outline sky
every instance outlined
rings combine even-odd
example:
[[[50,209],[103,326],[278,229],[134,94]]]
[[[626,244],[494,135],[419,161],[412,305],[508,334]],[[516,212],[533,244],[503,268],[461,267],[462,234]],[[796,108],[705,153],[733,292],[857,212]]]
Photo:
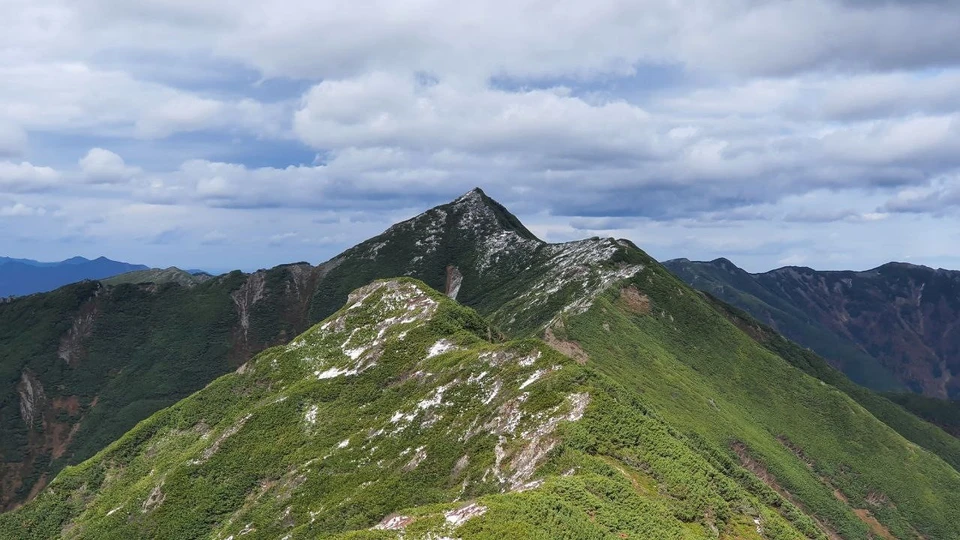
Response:
[[[752,272],[796,264],[822,269],[867,269],[891,260],[960,269],[960,2],[928,0],[570,0],[406,1],[322,0],[1,0],[0,47],[0,255],[48,260],[101,256],[162,267],[251,270],[293,261],[321,262],[390,226],[479,185],[546,241],[560,242],[598,235],[629,238],[657,259],[726,257]]]

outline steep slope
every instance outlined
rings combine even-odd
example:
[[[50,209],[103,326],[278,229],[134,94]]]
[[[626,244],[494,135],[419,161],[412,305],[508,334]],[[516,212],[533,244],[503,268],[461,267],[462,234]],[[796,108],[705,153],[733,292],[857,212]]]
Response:
[[[960,401],[937,399],[911,393],[889,393],[883,395],[888,399],[898,404],[915,415],[941,428],[955,437],[960,438]],[[954,464],[956,469],[960,470],[960,464]]]
[[[270,350],[191,397],[151,417],[91,460],[63,472],[37,500],[0,518],[0,533],[39,538],[209,537],[214,538],[441,538],[785,538],[958,537],[960,526],[951,518],[960,507],[960,475],[935,456],[910,444],[834,388],[804,374],[754,342],[655,263],[551,322],[548,335],[555,346],[572,353],[566,357],[536,339],[490,344],[488,322],[413,280],[385,280],[357,290],[338,312],[286,346]]]
[[[655,262],[643,263],[642,272],[601,295],[585,314],[561,318],[551,326],[549,335],[569,348],[577,348],[592,366],[636,392],[673,427],[691,438],[700,438],[708,448],[734,456],[814,518],[823,529],[844,538],[868,538],[872,535],[890,534],[898,538],[959,538],[960,526],[952,517],[960,508],[960,474],[938,456],[910,442],[838,388],[805,373],[740,330],[704,298]],[[938,440],[953,442],[942,433]]]
[[[78,256],[58,263],[40,263],[36,261],[21,259],[0,258],[0,297],[25,295],[52,290],[64,285],[87,279],[100,279],[131,271],[146,269],[146,266],[115,261],[102,257],[92,261]]]
[[[756,320],[746,313],[706,293],[700,293],[722,315],[754,340],[798,369],[844,392],[880,420],[895,430],[908,440],[936,454],[960,472],[960,442],[957,438],[960,433],[960,409],[955,402],[926,397],[911,393],[893,393],[879,394],[856,384],[815,353],[792,342]]]
[[[933,397],[946,398],[960,397],[960,319],[960,273],[901,263],[890,263],[865,272],[840,271],[820,272],[808,268],[788,267],[761,274],[748,274],[724,259],[708,262],[693,262],[681,259],[664,263],[686,282],[742,309],[799,343],[812,348],[859,383],[881,390],[904,388]],[[898,386],[891,386],[889,374],[894,377]]]
[[[546,324],[558,310],[593,297],[604,283],[637,270],[616,260],[625,247],[614,240],[593,239],[553,246],[537,239],[504,208],[478,189],[408,220],[318,266],[295,264],[249,274],[235,272],[195,285],[144,283],[105,286],[95,283],[79,283],[56,291],[0,304],[0,385],[0,429],[10,435],[0,442],[0,510],[32,497],[63,465],[85,459],[150,414],[185,397],[267,347],[285,342],[341,307],[350,291],[375,279],[406,275],[421,279],[492,318],[499,329],[512,335],[527,335]]]
[[[0,517],[0,534],[29,538],[130,538],[134,537],[211,538],[570,538],[822,538],[812,521],[733,462],[712,463],[622,388],[535,340],[488,343],[486,321],[412,279],[375,282],[354,292],[342,310],[284,347],[268,351],[175,406],[154,415],[91,460],[63,472],[37,500],[20,510]]]
[[[60,290],[0,304],[0,385],[0,429],[10,435],[0,442],[0,509],[7,509],[33,496],[63,465],[85,459],[150,414],[190,394],[270,345],[283,343],[341,307],[349,291],[376,279],[404,275],[421,279],[492,318],[499,329],[512,335],[527,335],[541,327],[573,300],[588,301],[603,283],[636,270],[615,260],[624,247],[613,240],[592,239],[553,246],[540,241],[504,208],[478,189],[408,220],[318,266],[297,263],[247,275],[235,272],[190,287],[176,282],[108,285],[126,278],[71,285]],[[524,310],[503,307],[511,302],[521,308],[538,307]]]
[[[313,286],[321,269],[294,265],[248,275],[235,272],[188,288],[175,283],[105,286],[95,281],[73,284],[50,293],[27,296],[0,305],[0,381],[3,385],[0,395],[0,479],[0,508],[6,509],[36,494],[63,465],[88,458],[152,413],[179,400],[240,365],[253,354],[269,346],[286,342],[309,325],[307,318]]]
[[[109,285],[151,283],[157,284],[174,283],[186,286],[190,286],[202,283],[213,277],[205,273],[193,273],[174,267],[169,267],[164,269],[157,268],[128,272],[104,279],[99,280],[104,284]]]
[[[586,461],[581,467],[620,484],[591,484],[555,476],[574,467],[543,468],[543,488],[506,496],[505,516],[493,512],[500,499],[483,499],[489,513],[454,532],[464,538],[475,525],[478,537],[556,536],[555,509],[587,537],[609,537],[616,531],[667,531],[668,537],[712,535],[713,527],[732,537],[747,537],[759,518],[764,538],[790,538],[792,528],[809,537],[838,534],[850,539],[890,533],[899,537],[956,538],[960,533],[951,517],[960,511],[960,476],[934,451],[956,463],[955,447],[932,448],[930,441],[955,440],[900,410],[902,425],[886,425],[848,395],[840,375],[836,386],[808,375],[740,329],[712,304],[626,240],[598,239],[551,246],[533,238],[508,213],[477,190],[400,225],[317,268],[302,265],[246,276],[235,272],[189,289],[174,285],[106,287],[97,298],[120,292],[147,302],[162,302],[168,289],[183,295],[171,305],[183,306],[204,290],[222,327],[203,320],[186,326],[181,314],[138,303],[108,308],[105,313],[151,313],[155,342],[134,342],[121,325],[102,338],[120,351],[159,351],[186,365],[210,365],[219,370],[233,358],[240,362],[270,337],[285,343],[298,323],[330,315],[348,301],[348,283],[392,273],[426,276],[449,294],[473,306],[491,322],[466,323],[469,339],[453,323],[440,325],[459,337],[445,339],[466,350],[463,379],[475,374],[480,354],[470,340],[498,341],[500,335],[541,337],[585,368],[570,363],[528,366],[537,370],[562,365],[558,373],[583,373],[586,378],[563,391],[591,395],[583,420],[557,430],[573,430],[547,456],[563,455],[569,445]],[[299,423],[311,409],[279,409],[260,424],[236,424],[254,409],[246,396],[267,398],[277,382],[258,370],[224,378],[209,389],[153,417],[95,459],[62,474],[64,490],[56,487],[3,522],[49,535],[67,521],[100,533],[122,537],[144,530],[169,532],[216,526],[222,539],[250,525],[270,538],[276,531],[272,509],[256,520],[241,517],[225,525],[239,497],[254,515],[260,504],[250,487],[263,479],[266,491],[287,472],[260,468],[275,463],[294,465],[286,455],[305,444],[272,429]],[[384,360],[365,370],[370,343],[394,334],[368,328],[355,334],[365,342],[337,334],[313,354],[308,341],[259,358],[312,358],[321,363],[306,372],[323,381],[365,382],[359,398],[317,411],[321,418],[347,418],[366,427],[362,406],[400,388]],[[372,526],[388,512],[411,506],[407,517],[424,516],[422,534],[451,507],[420,506],[453,501],[436,480],[388,491],[428,493],[386,504],[335,491],[333,480],[316,488],[292,528],[303,525],[303,512],[345,512],[320,502],[351,498],[365,514],[316,518],[332,528],[294,533],[308,535]],[[161,465],[203,496],[194,501],[159,488],[153,500],[180,500],[160,521],[133,519],[129,530],[111,520],[130,517],[118,510],[106,517],[123,499],[142,509],[158,484],[147,485],[153,465]],[[221,467],[201,473],[166,468],[196,458],[227,434],[204,463],[211,462],[244,432],[249,437]],[[156,435],[154,425],[185,431],[183,442],[192,453],[150,461],[167,446],[138,446]],[[168,328],[196,330],[185,342],[201,345],[207,328],[231,337],[230,348],[171,349]],[[26,389],[10,403],[51,402],[60,386]],[[408,409],[389,408],[389,417],[412,414],[412,404],[431,400],[446,378],[411,395]],[[128,469],[136,474],[109,499],[99,499],[104,482]],[[156,379],[178,392],[189,390],[177,374],[154,368]],[[424,357],[445,336],[429,318],[432,333],[418,346]],[[631,514],[630,508],[662,508],[680,522]],[[320,459],[345,432],[335,431],[323,444]],[[380,321],[354,301],[346,311]],[[96,502],[66,493],[86,485]],[[357,468],[355,463],[336,469],[338,482]],[[649,506],[635,500],[630,488],[652,497]],[[396,537],[396,532],[366,532],[354,537]],[[148,357],[144,366],[163,366],[171,359]],[[182,406],[206,412],[169,417]],[[411,421],[421,429],[426,418],[418,408]],[[413,434],[401,450],[423,446]],[[450,480],[455,462],[450,455],[443,476]],[[540,347],[536,342],[511,343],[506,347]],[[482,460],[497,459],[496,442]],[[240,485],[219,490],[238,474]],[[118,409],[91,407],[106,417]],[[204,424],[215,429],[201,444]],[[202,387],[209,372],[190,380]],[[425,292],[442,307],[452,304]],[[920,442],[913,445],[891,427]],[[329,329],[314,327],[325,341]],[[7,372],[15,378],[26,371],[18,368]],[[611,528],[596,533],[595,521]],[[431,362],[459,357],[439,354]],[[448,435],[443,443],[461,450]]]

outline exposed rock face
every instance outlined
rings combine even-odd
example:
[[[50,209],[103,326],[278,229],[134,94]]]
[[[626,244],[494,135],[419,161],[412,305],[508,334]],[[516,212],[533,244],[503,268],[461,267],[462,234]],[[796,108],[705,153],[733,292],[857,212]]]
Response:
[[[236,307],[244,342],[249,342],[250,316],[252,308],[263,298],[265,289],[265,271],[258,271],[251,275],[243,285],[237,290],[230,295]]]
[[[447,278],[445,290],[445,294],[452,299],[456,299],[457,295],[459,292],[463,279],[462,275],[457,267],[450,264],[447,268]]]
[[[265,348],[286,343],[345,304],[350,292],[375,280],[400,276],[413,276],[493,320],[485,332],[491,338],[504,339],[493,327],[513,336],[539,336],[558,314],[570,315],[587,309],[606,286],[618,279],[635,274],[647,260],[621,260],[628,247],[621,241],[598,238],[563,244],[546,244],[524,227],[517,218],[478,189],[406,221],[318,266],[298,262],[248,274],[236,272],[186,284],[175,281],[145,283],[117,280],[115,285],[96,283],[76,284],[57,292],[0,305],[0,324],[27,320],[38,312],[49,317],[43,328],[57,328],[57,334],[42,338],[42,354],[32,347],[3,358],[18,373],[31,362],[55,361],[69,369],[55,382],[42,379],[53,371],[40,365],[33,370],[47,389],[57,388],[57,396],[109,396],[111,410],[101,410],[86,400],[72,423],[54,433],[52,424],[40,424],[44,435],[9,452],[16,457],[0,463],[0,474],[14,478],[37,478],[50,467],[54,439],[65,464],[84,459],[121,434],[146,415],[197,390],[216,377],[234,371]],[[376,358],[364,354],[353,368],[324,368],[316,376],[337,377],[371,364]],[[0,508],[24,499],[27,492],[0,491]],[[150,374],[150,385],[131,385],[124,379],[132,373]],[[6,387],[6,403],[18,406],[17,384]],[[9,352],[11,344],[0,333],[0,349]],[[48,399],[45,414],[57,414]],[[138,417],[123,416],[136,409]],[[582,362],[586,355],[573,355]]]
[[[59,347],[56,355],[72,367],[76,367],[79,363],[83,353],[83,344],[84,340],[92,335],[94,324],[97,314],[96,303],[91,300],[85,304],[75,318],[69,331],[61,338]]]
[[[46,401],[46,397],[43,386],[37,378],[27,370],[22,372],[20,381],[17,387],[19,398],[19,403],[20,415],[24,422],[29,428],[33,426],[34,421],[41,416]]]
[[[665,265],[687,282],[743,309],[788,337],[814,350],[858,382],[880,389],[889,389],[898,383],[913,391],[934,397],[958,399],[960,393],[960,272],[899,263],[890,263],[868,271],[816,271],[810,268],[787,267],[760,274],[748,274],[724,258],[712,262],[668,261]]]

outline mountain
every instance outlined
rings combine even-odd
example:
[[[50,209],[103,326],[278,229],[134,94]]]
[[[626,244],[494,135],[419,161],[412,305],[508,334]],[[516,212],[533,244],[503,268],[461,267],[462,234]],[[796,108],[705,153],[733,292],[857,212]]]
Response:
[[[30,537],[393,538],[559,538],[960,538],[960,441],[845,377],[826,363],[743,314],[689,287],[630,242],[608,238],[553,245],[538,240],[502,207],[477,190],[401,224],[317,267],[299,263],[249,275],[235,272],[187,288],[178,284],[82,284],[0,305],[0,345],[17,353],[0,364],[15,393],[3,403],[4,433],[23,433],[23,446],[4,437],[3,456],[19,449],[21,460],[3,472],[4,483],[21,482],[18,501],[40,490],[37,477],[61,472],[32,502],[0,516],[0,536]],[[45,345],[66,338],[69,362]],[[47,441],[61,452],[51,461],[51,452],[29,442]]]
[[[35,502],[0,518],[0,533],[32,537],[297,538],[607,538],[828,538],[836,525],[805,513],[792,501],[800,499],[775,482],[744,441],[733,442],[729,452],[716,451],[707,440],[685,435],[654,411],[659,397],[636,392],[636,380],[613,381],[606,361],[592,368],[536,339],[491,343],[489,322],[419,282],[403,279],[374,282],[353,292],[341,310],[287,345],[269,350],[181,402],[154,415],[86,463],[65,470]],[[960,495],[946,490],[960,486],[960,475],[941,461],[913,449],[915,469],[908,474],[945,499],[892,502],[884,492],[860,492],[863,503],[890,523],[891,530],[864,508],[862,522],[851,509],[849,523],[835,516],[844,538],[917,534],[954,536],[960,529],[948,519],[934,526],[911,514],[957,509]],[[596,296],[594,308],[566,320],[574,326],[607,312],[601,319],[618,326],[668,318],[642,311],[621,293]],[[865,480],[855,466],[817,479],[838,511],[851,504],[845,491]],[[822,465],[789,440],[778,445],[800,473],[816,478]],[[879,422],[866,417],[860,422],[883,441],[899,446]],[[800,385],[826,396],[832,392],[800,376]],[[728,404],[719,394],[709,405],[721,417]],[[851,406],[849,399],[837,395],[836,405]],[[936,485],[925,474],[944,474]],[[852,442],[866,430],[853,429]],[[858,415],[840,408],[833,414]]]
[[[960,326],[960,272],[934,269],[902,263],[889,263],[868,271],[816,271],[809,268],[787,267],[760,274],[749,274],[724,258],[709,262],[695,262],[680,259],[663,263],[686,282],[746,311],[791,339],[818,352],[856,381],[879,390],[907,389],[933,397],[960,399]]]
[[[175,267],[169,267],[165,269],[154,269],[138,270],[121,274],[100,280],[104,285],[117,285],[125,283],[131,284],[152,283],[156,284],[175,283],[186,286],[190,286],[202,283],[213,277],[206,273],[185,271]]]
[[[20,298],[0,306],[0,348],[6,353],[0,365],[0,428],[6,436],[0,439],[0,507],[9,508],[35,495],[62,467],[88,458],[152,413],[191,394],[269,346],[285,343],[343,305],[350,291],[375,279],[407,275],[416,277],[494,319],[502,330],[520,333],[536,328],[555,316],[545,309],[507,311],[505,305],[552,307],[578,295],[585,299],[600,292],[599,286],[632,268],[617,262],[626,242],[596,239],[557,245],[542,243],[509,212],[478,189],[402,223],[316,267],[302,262],[248,274],[233,272],[188,287],[177,283],[77,283],[46,294]]]
[[[20,296],[42,292],[50,291],[64,285],[88,279],[100,279],[131,271],[147,269],[146,266],[115,261],[102,257],[92,260],[81,257],[75,257],[56,263],[46,263],[25,259],[15,259],[0,257],[0,297],[13,296]]]
[[[505,285],[523,266],[538,265],[530,272],[542,280],[552,274],[544,270],[558,254],[565,258],[555,269],[615,245],[604,241],[588,241],[561,247],[543,245],[514,217],[479,190],[410,220],[316,268],[305,264],[287,265],[248,275],[236,272],[197,284],[178,271],[143,270],[96,282],[78,283],[50,293],[20,299],[0,307],[0,345],[6,354],[0,365],[0,425],[2,429],[0,503],[7,508],[33,496],[63,465],[83,461],[154,411],[176,402],[266,347],[285,342],[343,304],[348,291],[378,277],[409,274],[428,280],[434,287],[447,287],[464,301],[477,305],[498,288],[517,298],[526,281]],[[490,316],[499,303],[491,300],[482,311]],[[77,257],[63,263],[82,265],[85,260]]]

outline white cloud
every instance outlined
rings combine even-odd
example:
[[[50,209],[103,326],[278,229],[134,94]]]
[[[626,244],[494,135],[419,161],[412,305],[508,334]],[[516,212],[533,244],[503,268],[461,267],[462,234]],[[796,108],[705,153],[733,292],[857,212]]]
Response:
[[[960,208],[960,172],[935,178],[927,185],[903,189],[899,191],[883,205],[882,210],[897,213],[908,213],[941,215],[947,213],[954,212]]]
[[[101,148],[91,148],[86,155],[79,160],[80,169],[86,180],[95,183],[115,183],[124,182],[142,171],[137,167],[127,166],[123,159],[115,153]]]
[[[34,207],[25,205],[18,202],[11,205],[5,206],[0,206],[0,217],[23,217],[40,216],[45,215],[46,211],[43,207]]]
[[[669,249],[743,251],[773,263],[786,256],[837,257],[802,244],[832,226],[862,236],[863,227],[917,230],[918,216],[952,219],[960,157],[960,53],[952,37],[960,34],[960,4],[953,2],[818,0],[787,2],[736,0],[541,2],[518,0],[464,4],[447,0],[348,2],[177,0],[119,1],[9,0],[0,35],[0,160],[0,192],[16,192],[22,208],[49,208],[45,226],[118,242],[124,238],[157,239],[156,230],[222,254],[238,242],[258,242],[297,260],[316,223],[300,215],[324,215],[322,244],[361,239],[360,234],[479,184],[557,238],[607,230]],[[135,214],[156,227],[125,231],[121,223]],[[365,224],[358,230],[337,217],[345,214]],[[791,227],[772,233],[764,222]],[[277,240],[293,230],[300,238]]]
[[[250,99],[227,100],[207,97],[159,83],[139,80],[125,72],[100,68],[84,62],[68,62],[33,62],[5,65],[0,62],[0,78],[6,82],[0,86],[0,123],[5,121],[31,130],[77,132],[88,134],[156,139],[180,132],[221,129],[257,134],[279,134],[286,124],[280,116],[286,111],[283,104],[265,105]]]
[[[443,80],[429,84],[418,83],[413,77],[375,73],[357,79],[326,81],[315,86],[306,94],[294,120],[294,131],[307,143],[322,149],[389,147],[436,152],[443,150],[526,155],[531,157],[551,155],[597,160],[621,157],[643,157],[657,152],[655,127],[644,109],[619,100],[591,104],[562,88],[510,92],[482,86],[459,86]]]
[[[696,70],[750,74],[779,74],[818,69],[906,69],[942,66],[960,59],[952,40],[960,31],[960,8],[953,2],[900,2],[860,3],[843,1],[767,2],[736,0],[688,0],[683,2],[604,0],[588,3],[566,0],[546,5],[534,0],[500,0],[467,4],[445,0],[421,0],[412,4],[378,0],[361,5],[343,0],[323,2],[276,0],[266,8],[261,0],[191,2],[177,1],[127,3],[116,0],[99,0],[78,5],[62,0],[45,0],[38,5],[20,0],[7,19],[7,37],[0,45],[16,45],[26,55],[47,57],[97,52],[115,47],[117,43],[137,43],[142,48],[170,52],[208,51],[250,65],[269,76],[343,78],[377,70],[409,69],[448,74],[543,76],[629,72],[637,62],[679,63]]]
[[[200,240],[201,244],[207,245],[211,245],[222,244],[226,242],[229,237],[224,233],[218,230],[213,230],[203,235]]]
[[[30,192],[46,190],[54,186],[60,178],[60,174],[52,168],[34,165],[28,162],[15,163],[8,161],[0,161],[0,192]]]

